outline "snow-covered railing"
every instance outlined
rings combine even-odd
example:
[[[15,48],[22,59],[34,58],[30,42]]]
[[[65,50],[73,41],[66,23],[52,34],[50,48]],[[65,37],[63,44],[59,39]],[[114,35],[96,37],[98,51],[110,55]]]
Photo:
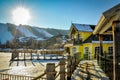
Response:
[[[49,63],[46,65],[46,69],[44,73],[37,77],[31,80],[35,80],[40,79],[44,76],[46,75],[46,79],[49,80],[70,80],[71,78],[72,73],[73,73],[76,68],[76,67],[78,64],[80,60],[79,59],[79,53],[75,53],[77,54],[74,54],[74,56],[68,56],[68,59],[66,59],[62,58],[58,64],[59,65],[54,66],[56,65],[53,63]],[[56,69],[59,67],[59,70]]]
[[[65,80],[65,74],[67,73],[65,72],[65,65],[67,64],[65,62],[67,61],[64,58],[60,60],[60,62],[55,66],[55,63],[49,63],[46,65],[46,69],[44,73],[39,76],[31,80],[46,79],[49,80],[50,79],[50,80],[54,80],[57,79],[58,77],[60,77],[60,80]],[[59,71],[58,70],[56,70],[59,67]],[[45,78],[44,76],[46,76]],[[44,78],[43,78],[44,77]]]
[[[73,55],[75,56],[68,56],[68,58],[66,59],[62,58],[58,64],[58,65],[55,66],[55,63],[49,63],[46,65],[46,69],[45,72],[44,72],[40,75],[38,77],[24,76],[18,75],[6,74],[0,73],[0,80],[43,80],[43,79],[47,80],[45,79],[50,80],[70,80],[71,78],[71,76],[79,62],[79,59],[76,57],[80,57],[77,55],[80,53],[76,53],[76,54]]]
[[[23,53],[23,60],[26,60],[26,56],[30,55],[29,56],[29,59],[32,60],[33,58],[32,54],[36,54],[36,59],[40,59],[40,55],[39,54],[43,55],[43,59],[46,59],[46,55],[48,54],[52,54],[53,56],[53,54],[57,55],[55,59],[59,59],[58,56],[61,55],[64,57],[63,54],[64,54],[64,50],[39,50],[41,51],[37,50],[26,49],[24,50],[15,50],[17,49],[11,51],[12,53],[11,59],[12,61],[16,60],[20,60],[20,56],[19,58],[20,54],[22,55]],[[50,56],[50,59],[52,59],[52,56]]]

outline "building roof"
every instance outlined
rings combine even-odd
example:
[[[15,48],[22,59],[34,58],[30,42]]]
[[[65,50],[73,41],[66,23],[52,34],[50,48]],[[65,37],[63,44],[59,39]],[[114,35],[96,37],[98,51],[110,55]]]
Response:
[[[119,4],[111,8],[103,13],[99,21],[96,26],[94,32],[93,30],[93,34],[106,34],[104,33],[108,34],[112,34],[112,31],[108,31],[109,28],[111,28],[114,21],[119,21],[120,19],[120,15],[119,17],[120,13],[120,2]]]
[[[95,26],[96,25],[92,25],[82,24],[72,23],[72,24],[75,28],[77,31],[81,31],[92,32],[94,30]]]

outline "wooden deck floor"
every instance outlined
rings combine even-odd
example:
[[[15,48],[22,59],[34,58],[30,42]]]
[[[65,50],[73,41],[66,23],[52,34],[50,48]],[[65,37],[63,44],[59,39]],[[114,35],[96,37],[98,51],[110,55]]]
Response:
[[[96,60],[91,61],[93,60],[89,61],[91,60],[83,60],[85,61],[80,61],[79,65],[78,66],[74,72],[72,76],[72,80],[109,80],[109,79],[103,71],[98,65],[96,61]]]

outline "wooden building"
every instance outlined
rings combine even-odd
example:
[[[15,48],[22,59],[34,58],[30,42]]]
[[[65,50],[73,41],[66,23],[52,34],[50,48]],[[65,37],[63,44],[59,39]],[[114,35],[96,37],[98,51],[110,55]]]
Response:
[[[111,69],[107,69],[109,70],[105,72],[109,74],[108,75],[111,79],[112,80],[120,80],[120,4],[117,5],[108,10],[103,13],[98,23],[97,24],[96,28],[95,29],[93,32],[94,35],[99,35],[100,47],[100,54],[101,56],[105,55],[103,53],[103,35],[112,35],[113,37],[113,45],[112,43],[113,47],[113,52],[112,56],[113,54],[113,59],[110,60],[112,60],[111,64],[102,67],[106,67],[106,69],[110,67],[112,67]],[[105,61],[107,61],[106,58]],[[101,61],[103,60],[102,58]],[[100,59],[100,56],[99,57]]]

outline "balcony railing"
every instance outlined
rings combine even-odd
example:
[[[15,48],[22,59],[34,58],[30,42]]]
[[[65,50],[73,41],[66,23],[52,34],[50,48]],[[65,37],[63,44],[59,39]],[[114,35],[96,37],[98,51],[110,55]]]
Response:
[[[73,39],[73,44],[76,45],[82,44],[82,39]]]

